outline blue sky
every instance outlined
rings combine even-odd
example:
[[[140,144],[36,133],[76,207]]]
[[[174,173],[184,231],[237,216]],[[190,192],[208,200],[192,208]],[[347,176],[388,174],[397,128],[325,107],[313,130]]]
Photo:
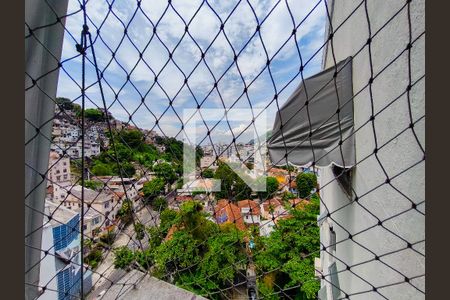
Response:
[[[322,46],[326,14],[324,1],[297,0],[285,1],[266,0],[262,1],[191,1],[172,0],[170,5],[165,1],[153,1],[143,0],[138,10],[137,2],[118,0],[112,4],[112,11],[108,13],[108,2],[90,0],[87,5],[88,25],[95,41],[94,45],[99,67],[104,76],[103,85],[106,101],[112,114],[120,120],[128,121],[128,114],[134,113],[132,119],[137,126],[158,131],[170,136],[176,135],[181,130],[181,123],[176,114],[183,118],[183,109],[198,107],[196,102],[203,102],[202,108],[229,108],[235,103],[229,114],[240,114],[243,108],[249,108],[249,98],[253,108],[265,108],[273,98],[275,91],[285,90],[278,96],[280,107],[302,80],[299,75],[291,84],[285,86],[298,72],[300,66],[299,49],[304,63],[310,59],[304,70],[305,78],[321,70],[321,52],[310,58]],[[63,65],[65,71],[61,71],[57,95],[73,99],[79,103],[81,79],[81,57],[66,61]],[[83,15],[79,11],[66,19],[66,29],[79,40]],[[226,142],[232,139],[232,135],[226,122],[222,122],[212,133],[216,141]],[[86,102],[87,107],[102,106],[98,84],[87,89],[86,95],[91,99]],[[63,60],[76,56],[74,39],[66,33],[62,54]],[[259,136],[272,127],[277,108],[274,101],[267,109],[267,128],[257,128]],[[231,129],[236,136],[251,122],[250,116],[248,122],[230,122]],[[95,69],[87,63],[86,76],[87,86],[96,81]],[[79,1],[69,0],[69,13],[79,10]],[[202,124],[197,129],[200,139],[208,131]],[[252,131],[248,130],[241,135],[244,141],[254,136]],[[271,60],[270,69],[275,87],[266,64],[266,53]],[[257,24],[255,13],[261,25],[260,34],[254,35]],[[239,99],[244,89],[243,79],[248,88],[248,100],[245,94]],[[297,46],[292,31],[303,20],[297,30]],[[233,48],[237,52],[241,51],[235,64]],[[207,49],[205,59],[201,60],[201,53]],[[188,29],[190,36],[185,31],[185,23],[189,24]],[[171,51],[173,60],[166,63]],[[154,73],[160,73],[156,84]],[[184,84],[184,77],[189,75],[188,83]],[[224,21],[224,30],[220,30],[220,23]],[[220,78],[216,90],[213,83]],[[155,118],[161,119],[155,128]],[[126,25],[128,36],[123,37]],[[173,108],[168,107],[171,100]],[[313,9],[312,14],[304,18]],[[88,58],[93,59],[89,51]],[[207,122],[212,126],[216,122]],[[115,52],[114,60],[111,51]]]

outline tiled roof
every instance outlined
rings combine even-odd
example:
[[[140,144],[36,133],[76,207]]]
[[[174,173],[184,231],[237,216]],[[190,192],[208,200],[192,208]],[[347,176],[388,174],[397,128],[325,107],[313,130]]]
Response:
[[[276,198],[272,198],[274,199],[269,199],[263,202],[262,204],[265,211],[269,211],[269,207],[272,206],[274,208],[279,207],[277,206],[282,206],[282,204],[280,200]]]
[[[191,196],[178,196],[174,199],[177,201],[182,201],[182,202],[186,201],[192,201],[193,199],[193,197]]]

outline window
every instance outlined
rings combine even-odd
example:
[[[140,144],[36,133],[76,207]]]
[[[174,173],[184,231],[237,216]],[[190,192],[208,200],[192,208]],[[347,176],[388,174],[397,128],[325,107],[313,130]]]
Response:
[[[105,202],[104,204],[104,208],[108,208],[109,206],[109,202]]]
[[[83,230],[84,232],[87,228],[87,225],[85,223],[83,226]]]
[[[61,180],[61,176],[57,176],[56,178],[58,182],[59,181]]]
[[[67,180],[68,176],[66,173],[65,175],[63,175],[64,180]]]
[[[64,160],[63,165],[66,166],[67,164],[66,160],[65,162]]]
[[[63,169],[63,172],[66,173],[67,171],[67,169]]]

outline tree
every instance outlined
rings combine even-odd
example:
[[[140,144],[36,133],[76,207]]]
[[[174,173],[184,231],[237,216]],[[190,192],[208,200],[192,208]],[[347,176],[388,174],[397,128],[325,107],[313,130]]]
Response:
[[[295,171],[295,167],[291,165],[286,165],[284,166],[279,166],[279,168],[290,171],[290,172],[294,172]]]
[[[164,178],[165,181],[170,184],[174,183],[177,178],[176,174],[173,168],[170,164],[166,162],[164,162],[157,164],[153,169],[153,170],[156,174],[159,177]]]
[[[84,115],[86,119],[90,121],[97,122],[103,121],[104,117],[103,118],[103,113],[101,110],[94,108],[87,108],[89,109],[85,109]]]
[[[321,283],[314,276],[314,258],[319,256],[320,242],[319,229],[317,225],[317,216],[319,213],[319,201],[318,197],[315,193],[311,198],[311,202],[302,209],[290,209],[291,218],[279,220],[275,229],[269,237],[261,237],[258,242],[255,257],[255,263],[260,271],[273,274],[276,285],[282,289],[298,286],[301,288],[292,290],[293,296],[302,296],[308,299],[315,299]],[[270,289],[270,285],[263,288]]]
[[[54,100],[56,100],[56,104],[63,110],[72,110],[74,106],[71,100],[67,98],[63,97],[58,97]]]
[[[100,248],[96,247],[90,251],[88,255],[84,258],[84,263],[88,264],[92,269],[95,269],[102,258],[102,252]]]
[[[84,186],[87,188],[94,190],[98,190],[102,188],[105,185],[102,182],[90,180],[85,180],[84,182]]]
[[[124,199],[121,207],[117,213],[117,217],[119,217],[121,221],[125,224],[127,224],[132,221],[132,204],[131,200],[127,199]]]
[[[276,178],[274,177],[265,177],[266,183],[266,191],[262,191],[258,192],[258,196],[259,196],[261,200],[272,198],[278,189],[279,188],[279,184]],[[264,177],[260,177],[263,179],[264,179]]]
[[[161,212],[160,217],[160,228],[161,232],[165,235],[171,226],[177,223],[178,218],[178,214],[176,210],[166,209]]]
[[[288,191],[285,191],[282,196],[282,201],[286,202],[287,201],[291,199],[295,199],[297,197],[294,194]]]
[[[137,221],[134,225],[135,235],[136,233],[136,239],[138,240],[142,240],[144,238],[145,232],[145,228],[143,224],[138,222]]]
[[[144,143],[144,136],[142,132],[141,131],[137,129],[132,129],[134,130],[124,130],[117,134],[117,140],[121,143],[122,143],[126,146],[131,148],[135,150],[141,150],[142,147]]]
[[[189,201],[182,204],[179,211],[165,209],[160,216],[160,227],[150,227],[146,229],[149,236],[149,247],[143,251],[139,250],[135,251],[132,257],[128,250],[122,250],[122,255],[117,255],[115,265],[126,268],[133,262],[133,258],[140,265],[147,269],[152,266],[152,275],[161,278],[167,279],[166,275],[171,272],[172,276],[169,280],[178,286],[199,293],[211,293],[231,287],[240,268],[245,272],[246,259],[244,233],[238,230],[234,224],[220,226],[209,220],[200,203],[195,201]],[[219,293],[214,293],[210,299],[219,299]],[[170,236],[166,236],[169,228],[173,229]],[[230,268],[226,266],[238,266]]]
[[[311,193],[312,189],[314,189],[317,185],[317,178],[315,174],[313,173],[304,173],[304,172],[299,174],[296,178],[296,183],[299,197],[302,198],[307,198]]]
[[[246,259],[245,246],[243,240],[243,233],[237,229],[234,225],[232,225],[221,231],[216,234],[210,236],[207,241],[207,252],[203,255],[203,259],[199,271],[202,277],[210,277],[215,276],[214,281],[223,286],[234,280],[237,271],[235,267],[229,268],[223,266],[234,266]]]
[[[155,198],[151,203],[152,208],[157,211],[162,211],[168,207],[168,204],[166,198],[162,196],[159,196]]]
[[[108,161],[110,161],[116,164],[117,164],[117,160],[120,162],[126,162],[130,161],[133,157],[133,151],[127,146],[122,143],[118,142],[120,143],[115,143],[115,147],[110,146],[112,147],[107,151]]]
[[[248,199],[251,195],[252,192],[250,188],[228,165],[222,162],[219,162],[218,167],[214,175],[215,179],[221,179],[221,190],[215,193],[216,199],[223,199],[221,198],[229,199],[234,198],[238,200]]]
[[[82,110],[80,105],[75,103],[73,103],[73,107],[72,110],[78,118],[79,117],[81,116],[81,112]]]
[[[143,188],[143,192],[145,196],[148,200],[151,200],[159,195],[164,192],[165,183],[164,179],[160,178],[161,177],[157,177],[145,183]]]
[[[131,250],[126,246],[122,246],[113,250],[115,256],[114,261],[114,267],[117,268],[124,269],[130,266],[131,264],[135,259],[135,257],[133,251]]]
[[[109,176],[114,175],[113,168],[108,164],[103,163],[99,161],[95,161],[95,162],[92,167],[91,170],[92,173],[97,176]]]
[[[117,164],[115,164],[113,169],[115,174],[121,175],[125,177],[131,177],[135,175],[136,170],[132,163],[126,162],[122,162],[124,163],[120,163],[120,169],[119,170]],[[120,171],[121,169],[121,173]]]
[[[234,196],[237,201],[243,200],[247,199],[251,197],[252,191],[250,187],[238,176],[236,174],[236,176],[233,193]]]
[[[214,171],[212,169],[208,168],[202,171],[202,176],[205,178],[213,178],[214,176]]]

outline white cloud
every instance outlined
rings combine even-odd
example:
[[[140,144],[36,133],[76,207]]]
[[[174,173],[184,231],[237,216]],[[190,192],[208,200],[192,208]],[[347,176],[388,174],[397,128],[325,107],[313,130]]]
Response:
[[[168,104],[166,92],[171,99],[177,94],[172,106],[178,112],[187,107],[195,108],[196,104],[190,91],[184,84],[184,77],[191,73],[201,57],[201,51],[205,51],[209,47],[205,58],[206,64],[202,61],[189,78],[189,86],[199,102],[206,98],[205,107],[223,107],[222,102],[228,107],[234,103],[243,92],[244,84],[235,65],[232,46],[237,53],[246,45],[238,58],[237,63],[247,86],[266,66],[266,50],[270,59],[276,53],[286,40],[291,39],[275,57],[271,64],[278,90],[291,78],[300,65],[296,45],[291,35],[292,29],[297,26],[315,5],[317,1],[299,0],[289,0],[288,4],[294,19],[294,24],[285,1],[267,0],[251,0],[249,5],[246,1],[224,1],[214,0],[206,2],[199,0],[191,1],[173,0],[172,4],[176,11],[165,1],[142,0],[140,9],[135,13],[138,4],[116,0],[112,5],[113,11],[108,14],[108,4],[103,1],[88,1],[87,12],[93,23],[100,28],[100,34],[103,40],[97,38],[95,45],[99,66],[102,70],[111,61],[111,53],[104,43],[114,51],[120,45],[115,56],[117,60],[110,63],[104,73],[104,78],[112,85],[116,92],[126,82],[128,73],[132,72],[130,78],[141,94],[147,94],[146,103],[158,118]],[[301,52],[307,59],[323,42],[323,28],[325,17],[324,4],[320,3],[297,30],[297,39]],[[253,107],[265,107],[273,97],[274,90],[267,69],[249,88],[249,94]],[[121,102],[130,107],[129,111],[133,110],[140,102],[139,95],[129,83],[119,95]],[[75,39],[79,39],[83,20],[82,11],[66,19],[66,28],[74,35]],[[179,129],[172,112],[161,120],[160,127],[164,126],[164,132],[177,133]],[[135,116],[144,127],[154,127],[154,118],[147,110],[141,109]],[[77,90],[67,78],[60,80],[58,94],[77,95]],[[62,57],[67,58],[76,55],[74,40],[66,35]],[[257,22],[253,10],[262,26],[260,33],[264,43],[264,48],[258,33],[250,40],[256,29]],[[80,73],[81,67],[79,59],[70,64],[72,73]],[[69,0],[69,13],[79,9],[79,1]],[[249,108],[248,101],[245,96],[237,102],[236,107]],[[158,81],[164,91],[156,85],[148,92],[149,88],[154,84],[154,73],[160,73]],[[210,93],[214,86],[214,77],[219,80],[218,87],[222,101],[215,89]],[[180,69],[171,60],[166,66],[169,56],[168,51],[173,52],[173,59]],[[225,21],[224,32],[220,31],[220,18]],[[185,23],[189,23],[189,32],[195,41],[185,32]],[[90,25],[93,38],[97,37],[95,26]],[[124,25],[128,26],[127,33],[129,37],[122,40],[124,33]],[[119,108],[114,106],[114,114],[123,115]],[[112,93],[110,90],[107,98],[111,102]],[[273,113],[276,107],[272,104],[269,109]],[[139,59],[139,52],[143,52],[142,58],[145,62]],[[228,16],[238,2],[239,6]],[[153,34],[155,24],[157,36]],[[219,31],[220,34],[210,46]],[[229,65],[233,66],[224,74]],[[275,9],[268,15],[275,5]],[[183,35],[183,40],[178,44]],[[291,85],[297,85],[298,81]]]

